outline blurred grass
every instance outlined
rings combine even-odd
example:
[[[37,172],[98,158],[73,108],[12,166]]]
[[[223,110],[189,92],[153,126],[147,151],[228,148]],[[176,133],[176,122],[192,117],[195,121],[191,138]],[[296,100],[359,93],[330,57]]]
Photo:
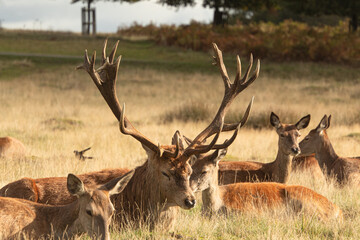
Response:
[[[1,35],[1,51],[27,51],[31,53],[44,53],[51,48],[51,54],[65,54],[79,58],[16,57],[0,56],[0,111],[1,115],[0,136],[10,135],[21,140],[27,148],[27,158],[14,161],[0,159],[0,186],[22,177],[34,177],[65,176],[70,172],[77,174],[112,167],[134,167],[143,163],[146,155],[139,142],[128,136],[120,134],[117,122],[88,75],[83,71],[75,71],[75,66],[81,63],[84,48],[101,50],[104,37],[90,38],[50,33],[13,33],[10,37]],[[276,158],[278,136],[268,125],[270,112],[274,111],[284,123],[294,123],[307,114],[313,115],[309,127],[301,131],[303,137],[311,129],[316,127],[324,114],[332,114],[333,118],[328,134],[337,153],[341,156],[359,156],[360,108],[359,88],[360,76],[358,69],[342,65],[307,63],[278,63],[262,62],[260,77],[234,100],[226,120],[230,122],[237,121],[241,118],[251,97],[256,96],[247,125],[242,128],[238,137],[228,150],[227,160],[271,162]],[[146,41],[138,42],[125,41],[128,49],[119,47],[125,59],[120,68],[117,90],[120,103],[126,102],[127,116],[138,130],[156,142],[167,145],[176,130],[193,139],[209,122],[214,115],[222,98],[224,89],[221,77],[216,68],[210,65],[210,54],[198,53],[171,48],[159,48]],[[209,219],[200,215],[200,203],[195,210],[180,212],[174,232],[187,239],[360,239],[360,191],[356,188],[336,188],[333,183],[324,184],[306,175],[291,175],[290,183],[303,185],[311,188],[338,204],[346,216],[343,224],[320,222],[310,217],[251,213],[220,216]],[[145,228],[135,230],[127,228],[119,231],[112,230],[112,239],[175,239],[168,233],[160,230],[152,232]],[[82,162],[76,160],[73,155],[73,149],[82,149],[92,145],[91,154],[95,159]],[[235,57],[225,54],[226,66],[230,73],[234,71]],[[123,50],[128,52],[137,62],[127,61]],[[16,39],[30,41],[26,46],[18,46]],[[232,133],[223,133],[220,140],[228,138]],[[172,60],[166,61],[167,56],[172,55]],[[2,44],[7,41],[8,48]],[[177,62],[176,54],[181,56]]]
[[[18,31],[2,30],[0,33],[0,52],[7,53],[42,54],[64,56],[60,58],[56,58],[41,56],[29,56],[25,57],[17,56],[13,56],[6,54],[0,55],[0,63],[12,61],[28,61],[33,63],[32,71],[41,71],[50,67],[56,67],[60,65],[65,65],[71,69],[75,66],[81,64],[85,48],[88,50],[90,56],[96,49],[98,62],[100,59],[100,55],[105,38],[109,38],[108,47],[109,52],[116,40],[120,40],[118,51],[123,57],[121,67],[133,67],[148,68],[170,72],[199,72],[211,74],[218,74],[217,68],[211,65],[212,62],[211,57],[212,51],[210,45],[207,53],[191,51],[175,47],[164,47],[156,45],[152,40],[128,40],[116,35],[99,35],[95,37],[90,37],[69,33]],[[276,77],[285,81],[292,80],[294,81],[300,77],[308,78],[316,81],[323,78],[340,82],[348,81],[352,82],[356,79],[360,79],[360,72],[357,68],[339,64],[318,63],[306,62],[282,62],[262,61],[261,66],[261,75]],[[26,74],[27,71],[17,71],[18,65],[14,64],[8,64],[1,68],[2,73],[0,79],[19,76],[19,74]],[[233,77],[236,66],[235,55],[225,54],[224,61],[230,73]],[[248,59],[242,59],[243,67],[248,64]],[[253,59],[257,59],[255,55]]]

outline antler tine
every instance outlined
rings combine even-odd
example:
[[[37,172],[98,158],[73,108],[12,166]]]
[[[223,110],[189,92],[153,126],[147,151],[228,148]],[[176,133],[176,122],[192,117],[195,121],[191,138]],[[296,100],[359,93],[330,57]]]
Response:
[[[236,138],[238,134],[239,129],[242,127],[241,121],[237,126],[235,131],[234,132],[232,136],[229,140],[225,140],[223,144],[216,144],[211,148],[214,149],[222,149],[227,148],[233,143]]]
[[[252,82],[254,82],[259,75],[260,65],[260,61],[258,61],[255,73],[248,81],[247,79],[252,66],[252,54],[250,57],[250,64],[245,74],[244,78],[240,80],[241,68],[241,64],[240,59],[241,58],[237,57],[237,76],[235,79],[234,84],[230,82],[222,57],[222,52],[220,51],[215,43],[213,43],[213,47],[215,54],[214,59],[216,63],[219,67],[223,80],[225,88],[223,99],[217,113],[215,117],[208,127],[203,130],[193,141],[188,147],[193,147],[200,144],[205,139],[211,136],[217,132],[220,124],[220,119],[224,117],[228,109],[232,102],[238,94],[248,87]],[[233,124],[231,129],[227,128],[226,129],[232,130],[236,128],[237,123],[234,128]]]
[[[106,50],[108,41],[107,37],[104,42],[104,44],[102,52],[102,64],[106,64],[107,59],[110,64],[113,64],[113,60],[115,59],[115,56],[119,42],[119,40],[115,43],[113,48],[109,56],[110,57],[106,57]]]
[[[254,96],[253,96],[250,101],[246,110],[243,117],[242,118],[239,123],[228,124],[224,124],[223,130],[222,130],[223,132],[235,130],[240,123],[241,127],[243,127],[246,123],[250,114],[254,99]]]
[[[102,53],[102,65],[105,64],[107,58],[106,55],[106,51],[108,39],[107,37],[104,41],[104,43]]]
[[[112,51],[111,52],[109,56],[109,62],[112,63],[113,63],[113,59],[114,60],[117,49],[119,42],[119,41],[118,39],[114,46]]]
[[[214,50],[215,56],[213,56],[214,60],[215,60],[214,65],[216,65],[219,67],[224,83],[226,89],[229,89],[231,84],[226,68],[223,61],[222,53],[219,49],[216,43],[211,43],[213,44],[213,48]]]
[[[126,135],[130,135],[139,141],[144,145],[154,151],[155,153],[160,154],[162,150],[155,144],[135,129],[131,123],[126,117],[120,106],[117,96],[116,91],[116,83],[118,71],[120,65],[121,59],[121,54],[114,63],[114,59],[119,41],[116,42],[111,53],[109,57],[106,57],[106,49],[108,40],[106,39],[104,42],[102,53],[102,66],[95,71],[95,65],[96,53],[95,51],[92,57],[89,61],[87,50],[85,50],[85,59],[83,64],[76,69],[83,69],[87,71],[113,113],[120,123],[120,131]]]
[[[128,125],[128,123],[125,123],[126,118],[125,115],[125,104],[124,102],[122,109],[122,110],[120,113],[119,126],[121,133],[125,134],[126,135],[130,135],[132,136],[140,142],[152,150],[156,153],[161,156],[163,153],[164,152],[159,149],[161,149],[160,145],[156,145],[153,143],[139,132],[131,125],[131,123],[130,122],[129,126],[125,126],[125,124]]]
[[[233,142],[235,140],[239,130],[241,128],[245,125],[247,121],[253,104],[254,98],[255,97],[252,97],[242,119],[237,123],[233,124],[224,124],[223,129],[222,127],[222,132],[235,130],[234,133],[230,139],[225,141],[223,144],[216,144],[211,148],[214,149],[221,149],[229,147]],[[193,141],[185,136],[183,136],[189,145]],[[198,148],[203,148],[203,146],[198,146]]]
[[[205,153],[211,150],[216,143],[219,137],[221,132],[224,125],[224,119],[222,119],[220,127],[217,133],[210,144],[209,145],[205,145],[190,147],[191,145],[187,148],[185,150],[183,154],[185,156],[198,155],[204,153]]]

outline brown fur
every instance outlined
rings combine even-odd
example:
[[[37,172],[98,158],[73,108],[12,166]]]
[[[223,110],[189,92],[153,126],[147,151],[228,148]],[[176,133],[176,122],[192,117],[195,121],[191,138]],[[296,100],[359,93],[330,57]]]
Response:
[[[298,139],[300,135],[299,129],[306,128],[310,120],[310,115],[306,116],[301,119],[295,124],[282,124],[277,116],[272,112],[270,119],[270,121],[279,136],[278,145],[278,152],[275,161],[269,163],[253,162],[248,161],[244,162],[231,162],[223,161],[219,163],[219,184],[224,185],[239,182],[271,181],[283,183],[287,182],[289,178],[291,170],[292,157],[297,154],[292,151],[293,148],[299,150]]]
[[[134,222],[136,226],[142,223],[148,224],[151,230],[157,226],[168,230],[172,228],[175,221],[179,206],[185,209],[192,208],[185,205],[185,200],[196,201],[189,184],[189,178],[192,171],[188,162],[156,156],[151,150],[145,148],[148,154],[148,159],[143,165],[136,168],[133,178],[129,182],[122,193],[113,197],[112,199],[117,210],[117,219],[121,225],[129,221]],[[162,146],[162,148],[168,149],[175,146]],[[169,176],[165,176],[163,172]]]
[[[25,178],[9,183],[0,189],[0,196],[5,197],[21,198],[40,203],[55,205],[63,205],[68,204],[76,200],[76,197],[71,195],[67,190],[67,177],[51,177],[49,178],[41,178],[37,179]],[[126,168],[115,168],[113,169],[104,169],[100,171],[86,173],[77,176],[84,182],[86,187],[93,187],[104,184],[115,178],[120,177],[130,171]]]
[[[221,157],[225,155],[224,151],[219,155],[218,151],[199,160],[193,165],[193,173],[191,177],[191,183],[194,190],[202,191],[203,209],[204,213],[211,213],[235,211],[249,212],[267,210],[285,210],[286,212],[295,213],[303,212],[311,215],[315,215],[324,220],[336,219],[341,221],[342,217],[342,213],[340,209],[326,198],[310,189],[302,186],[293,186],[277,183],[236,183],[227,185],[219,186],[218,181],[218,163]]]
[[[109,226],[114,209],[113,205],[110,201],[109,196],[121,192],[131,177],[132,177],[133,171],[121,177],[113,180],[96,188],[87,189],[81,180],[75,176],[70,174],[67,180],[68,189],[72,194],[77,196],[76,200],[70,204],[59,206],[54,206],[36,203],[27,200],[3,197],[0,197],[0,235],[1,239],[9,239],[21,237],[32,238],[36,238],[44,237],[49,238],[54,237],[56,239],[65,237],[67,239],[78,233],[87,233],[92,237],[104,240],[109,240]]]
[[[25,155],[25,148],[23,144],[18,140],[12,137],[4,137],[0,138],[0,157],[8,158],[12,159],[13,158],[23,158]]]
[[[327,117],[326,114],[322,119],[317,127],[309,132],[309,134],[300,142],[300,146],[302,150],[302,155],[307,155],[315,153],[315,156],[321,168],[326,169],[327,176],[335,176],[338,183],[343,184],[360,184],[360,159],[355,157],[351,158],[341,157],[337,155],[331,143],[326,131],[330,125],[331,116]]]
[[[315,157],[315,153],[311,155],[307,156],[297,156],[293,158],[292,163],[292,172],[309,172],[312,178],[317,181],[325,181],[325,177]]]

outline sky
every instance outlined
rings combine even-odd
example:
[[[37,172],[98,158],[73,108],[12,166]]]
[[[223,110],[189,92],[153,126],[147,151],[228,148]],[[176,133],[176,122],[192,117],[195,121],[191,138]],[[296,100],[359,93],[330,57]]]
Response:
[[[116,32],[119,27],[125,27],[130,25],[135,22],[145,25],[151,22],[157,24],[184,24],[188,23],[192,20],[208,23],[212,21],[213,12],[211,9],[201,7],[202,0],[197,0],[195,7],[177,8],[165,6],[156,3],[156,0],[145,0],[131,4],[108,1],[99,1],[92,5],[96,7],[97,28],[97,32],[110,33]],[[85,5],[81,2],[74,4],[70,4],[71,0],[0,0],[0,20],[2,28],[11,29],[46,30],[59,31],[81,32],[81,8]]]

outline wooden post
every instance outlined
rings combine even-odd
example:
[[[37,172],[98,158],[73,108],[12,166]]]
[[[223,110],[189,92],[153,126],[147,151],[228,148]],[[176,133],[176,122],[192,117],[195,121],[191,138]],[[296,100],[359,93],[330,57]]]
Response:
[[[96,15],[95,8],[88,8],[84,7],[81,9],[82,23],[82,34],[85,35],[90,35],[91,32],[91,30],[93,35],[96,35]]]

